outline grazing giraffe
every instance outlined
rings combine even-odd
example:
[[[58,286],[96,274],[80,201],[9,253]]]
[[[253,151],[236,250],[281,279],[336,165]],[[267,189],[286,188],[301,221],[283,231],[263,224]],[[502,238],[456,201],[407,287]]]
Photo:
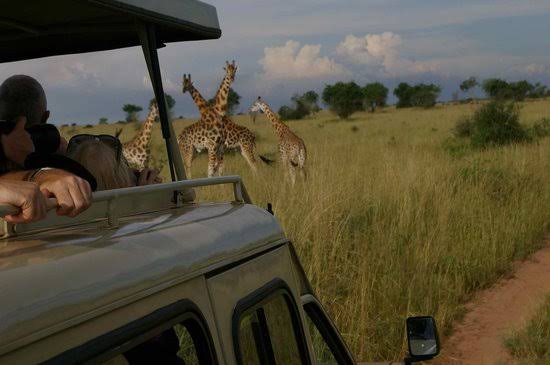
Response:
[[[295,181],[295,168],[298,168],[301,175],[305,180],[306,174],[305,167],[304,167],[306,159],[306,148],[303,140],[293,133],[289,127],[281,121],[269,106],[268,104],[259,97],[252,106],[250,110],[255,112],[262,111],[271,122],[278,139],[279,152],[285,169],[285,179],[288,173],[290,174],[291,183],[294,185]]]
[[[123,144],[123,155],[131,166],[140,169],[140,170],[145,168],[148,162],[150,155],[150,143],[153,125],[159,115],[157,103],[155,102],[150,105],[149,112],[146,120],[143,124],[138,133],[132,140]]]
[[[226,73],[216,96],[216,103],[215,107],[209,108],[205,107],[205,113],[201,115],[201,119],[197,122],[185,128],[178,137],[178,144],[182,152],[187,176],[191,178],[191,166],[195,148],[198,152],[206,148],[208,152],[208,176],[211,177],[216,173],[220,176],[223,172],[223,163],[226,133],[223,120],[224,114],[227,108],[227,100],[229,92],[229,87],[234,80],[237,69],[234,61],[230,64],[227,60],[225,69]],[[191,92],[197,92],[192,86],[190,75],[184,76],[182,93]]]
[[[233,122],[228,116],[223,116],[223,122],[226,133],[225,146],[226,149],[235,149],[239,148],[242,156],[251,168],[253,172],[257,172],[255,153],[256,146],[254,133],[247,128]],[[189,91],[202,117],[207,113],[207,109],[215,107],[215,106],[209,107],[206,101],[194,86],[189,75],[188,77],[184,76],[183,83],[184,84],[183,88]]]

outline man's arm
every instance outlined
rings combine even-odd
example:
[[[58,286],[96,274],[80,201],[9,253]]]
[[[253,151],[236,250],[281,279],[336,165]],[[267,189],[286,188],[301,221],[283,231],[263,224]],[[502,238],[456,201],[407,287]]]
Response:
[[[48,209],[52,208],[46,198],[47,192],[39,189],[37,184],[23,181],[13,181],[2,179],[0,181],[0,204],[6,204],[11,205],[20,209],[19,213],[2,217],[9,223],[27,223],[42,219],[45,217]]]
[[[57,214],[73,217],[79,214],[90,206],[92,198],[92,192],[89,183],[85,180],[78,177],[63,170],[57,169],[48,169],[50,170],[9,172],[0,177],[1,180],[24,181],[31,179],[31,181],[36,183],[41,190],[47,191],[48,197],[55,197],[57,201]]]

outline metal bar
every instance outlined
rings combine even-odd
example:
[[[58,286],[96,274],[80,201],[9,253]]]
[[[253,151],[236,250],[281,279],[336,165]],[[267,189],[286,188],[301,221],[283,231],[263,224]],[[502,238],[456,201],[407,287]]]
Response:
[[[174,130],[168,116],[168,110],[162,83],[162,79],[158,57],[157,49],[158,47],[155,26],[151,24],[138,23],[139,34],[152,85],[159,109],[159,113],[163,137],[165,140],[172,181],[181,180],[185,180],[186,178],[180,151],[176,140]]]
[[[118,199],[116,198],[136,195],[140,195],[152,192],[165,191],[174,191],[207,186],[230,184],[234,184],[235,201],[253,204],[248,195],[243,193],[245,190],[240,176],[226,176],[186,180],[168,183],[118,189],[97,192],[93,193],[93,202],[110,201]],[[0,205],[0,217],[11,214],[16,214],[20,211],[15,207],[8,205]]]
[[[36,35],[41,33],[41,30],[39,29],[23,23],[15,21],[11,19],[5,18],[0,18],[0,25],[2,25],[18,29],[28,33]]]

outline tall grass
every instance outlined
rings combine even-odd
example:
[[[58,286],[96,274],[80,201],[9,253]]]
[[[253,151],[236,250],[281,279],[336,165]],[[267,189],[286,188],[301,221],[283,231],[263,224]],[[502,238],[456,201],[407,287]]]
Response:
[[[349,121],[339,121],[329,114],[321,113],[314,119],[288,123],[304,139],[308,149],[308,180],[292,187],[284,181],[281,166],[262,166],[255,177],[239,155],[227,155],[225,174],[241,174],[256,205],[265,206],[270,201],[285,231],[294,243],[307,273],[318,295],[359,360],[399,359],[407,349],[404,342],[404,321],[407,316],[417,314],[434,314],[442,332],[449,330],[451,322],[463,313],[463,304],[474,291],[492,284],[510,268],[512,261],[525,257],[538,248],[550,221],[550,138],[534,143],[477,151],[468,149],[459,155],[449,154],[442,146],[460,115],[472,112],[474,105],[439,106],[431,110],[412,109],[404,110],[387,109],[375,114],[357,114]],[[274,153],[277,149],[274,135],[265,119],[260,118],[253,125],[247,119],[237,118],[236,122],[247,125],[258,134],[258,148],[261,153]],[[529,124],[545,116],[550,101],[526,103],[522,111],[522,122]],[[206,189],[199,192],[199,199],[208,200],[230,195],[227,189]],[[200,155],[194,162],[193,177],[204,176],[206,172],[206,158]],[[159,131],[155,131],[153,150],[162,148]],[[128,139],[133,132],[127,126],[121,139]],[[181,130],[189,121],[177,122],[177,130]]]
[[[520,363],[531,364],[550,364],[550,296],[547,296],[546,300],[538,310],[534,317],[530,320],[524,328],[515,332],[505,339],[505,345],[514,358]]]

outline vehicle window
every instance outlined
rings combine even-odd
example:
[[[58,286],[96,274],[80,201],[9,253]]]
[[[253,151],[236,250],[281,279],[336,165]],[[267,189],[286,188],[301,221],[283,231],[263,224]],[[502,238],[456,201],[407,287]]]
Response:
[[[256,312],[253,312],[243,317],[240,326],[240,334],[239,338],[242,360],[242,365],[257,364],[261,363],[260,356],[261,351],[258,351],[258,346],[261,346],[261,341],[255,342],[262,336],[259,330],[260,324]]]
[[[298,365],[306,363],[307,353],[302,331],[297,319],[297,314],[289,296],[281,290],[277,294],[263,300],[258,304],[247,310],[241,315],[238,324],[238,346],[236,350],[238,362],[243,365],[262,364],[289,365]]]
[[[184,365],[208,365],[217,363],[214,347],[208,328],[197,306],[193,303],[184,299],[159,309],[143,317],[93,339],[84,344],[66,351],[48,360],[44,364],[50,365],[55,364],[80,363],[110,365],[161,364]]]
[[[195,365],[212,364],[212,357],[208,349],[207,339],[204,334],[200,329],[200,325],[193,319],[188,319],[157,334],[145,341],[123,352],[122,356],[130,365],[137,364],[152,364],[156,363],[161,364]]]
[[[301,360],[293,326],[292,320],[290,316],[290,311],[284,296],[280,295],[269,302],[263,307],[268,325],[268,329],[276,364],[297,364],[301,364]]]
[[[318,364],[329,365],[340,365],[355,364],[341,339],[337,333],[331,325],[329,320],[317,303],[314,302],[303,305],[307,316],[307,325],[310,335],[316,359]]]
[[[338,363],[328,345],[323,338],[321,334],[317,328],[314,323],[308,315],[307,318],[307,325],[309,332],[311,336],[313,347],[316,359],[318,364],[329,365],[337,365]]]

